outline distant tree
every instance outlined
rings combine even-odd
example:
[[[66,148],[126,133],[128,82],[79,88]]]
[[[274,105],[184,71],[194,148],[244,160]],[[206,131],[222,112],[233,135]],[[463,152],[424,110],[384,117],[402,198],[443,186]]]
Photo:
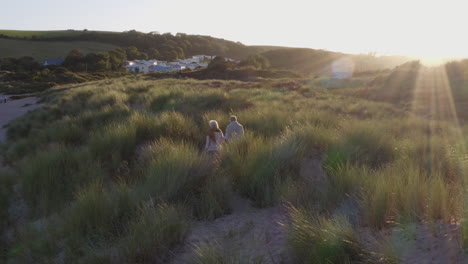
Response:
[[[185,58],[185,54],[183,49],[181,47],[177,47],[173,50],[177,53],[177,58],[181,59],[184,58]]]
[[[112,70],[117,70],[121,67],[123,62],[127,60],[127,56],[125,50],[118,48],[119,49],[115,49],[108,52],[109,54],[109,61],[111,69]]]
[[[146,53],[142,52],[139,51],[136,47],[132,46],[126,49],[126,55],[128,60],[146,60],[148,59],[148,55]]]
[[[86,56],[85,60],[88,66],[88,71],[97,72],[107,71],[110,70],[109,53],[105,52],[101,52],[96,54],[94,53],[88,53]]]
[[[148,53],[149,58],[152,59],[159,59],[160,57],[160,53],[157,49],[153,48],[151,48]]]
[[[131,47],[126,48],[126,56],[128,60],[134,60],[138,59],[139,55],[139,52],[137,48],[133,46],[129,46]]]
[[[223,57],[219,56],[217,56],[209,63],[208,68],[208,69],[218,71],[224,71],[230,67],[230,63]]]
[[[194,55],[203,54],[211,55],[214,54],[231,58],[238,59],[246,58],[248,55],[263,52],[266,48],[244,46],[243,44],[229,41],[208,36],[190,35],[178,32],[175,36],[170,33],[158,34],[155,32],[148,34],[132,30],[125,32],[113,34],[89,31],[83,29],[84,34],[57,36],[40,36],[41,41],[92,41],[112,44],[123,47],[135,47],[138,52],[128,52],[127,59],[130,60],[146,57],[139,52],[145,51],[151,59],[156,54],[152,54],[151,49],[156,49],[159,53],[158,59],[163,59],[172,60],[176,58],[183,58]],[[273,60],[269,58],[271,62],[273,66]],[[278,59],[279,63],[283,60]],[[176,56],[173,51],[178,54]]]
[[[70,51],[64,61],[63,66],[73,71],[85,71],[86,69],[86,65],[85,54],[81,51],[77,49],[75,49]]]
[[[161,53],[161,58],[164,60],[168,61],[172,61],[178,58],[178,55],[176,51],[172,50],[166,50]]]
[[[239,63],[239,66],[243,67],[247,66],[251,66],[257,69],[266,69],[270,67],[270,63],[268,59],[265,57],[259,54],[255,54],[248,57],[244,60]]]
[[[40,69],[41,65],[31,57],[23,57],[19,58],[8,57],[1,59],[0,60],[0,70],[4,71],[21,72],[27,72],[36,71]]]
[[[16,71],[21,72],[29,72],[38,70],[42,67],[41,66],[35,59],[31,57],[26,56],[18,59],[17,62]]]
[[[140,52],[138,58],[138,59],[143,60],[148,60],[149,58],[148,54],[144,52]]]

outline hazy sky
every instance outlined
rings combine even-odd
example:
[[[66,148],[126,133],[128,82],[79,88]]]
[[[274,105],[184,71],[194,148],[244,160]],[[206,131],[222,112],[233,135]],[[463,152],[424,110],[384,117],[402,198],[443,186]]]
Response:
[[[317,48],[354,53],[364,53],[375,51],[382,53],[437,57],[442,56],[461,56],[468,57],[468,38],[465,15],[468,5],[464,1],[398,0],[381,1],[377,0],[280,0],[165,0],[124,0],[0,0],[0,29],[46,30],[77,29],[123,31],[133,29],[145,32],[153,31],[209,35],[252,45],[274,45]]]

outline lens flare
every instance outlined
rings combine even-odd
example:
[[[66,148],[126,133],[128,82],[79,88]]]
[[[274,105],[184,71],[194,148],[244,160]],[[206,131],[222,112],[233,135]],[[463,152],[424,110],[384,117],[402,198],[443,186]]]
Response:
[[[355,65],[353,61],[349,58],[347,57],[343,57],[339,59],[334,61],[331,65],[331,69],[332,77],[336,79],[347,79],[351,77],[352,77],[354,71]]]

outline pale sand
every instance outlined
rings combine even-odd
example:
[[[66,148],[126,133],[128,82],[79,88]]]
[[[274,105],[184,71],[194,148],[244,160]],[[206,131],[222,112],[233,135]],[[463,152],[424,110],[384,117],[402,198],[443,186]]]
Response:
[[[286,230],[288,222],[288,216],[286,208],[280,206],[271,208],[260,209],[252,207],[249,201],[236,195],[233,200],[233,213],[217,219],[213,221],[201,221],[194,224],[191,232],[186,239],[184,245],[174,250],[173,254],[175,257],[172,262],[175,264],[189,263],[197,256],[197,248],[209,247],[217,249],[223,255],[229,259],[236,259],[240,263],[292,263],[292,260],[287,249],[287,235]]]

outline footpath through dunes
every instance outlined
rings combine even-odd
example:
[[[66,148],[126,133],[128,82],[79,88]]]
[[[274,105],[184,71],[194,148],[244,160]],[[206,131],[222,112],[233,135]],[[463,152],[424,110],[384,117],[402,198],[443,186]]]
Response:
[[[219,262],[230,260],[234,263],[262,263],[266,264],[285,263],[296,263],[288,247],[288,228],[290,224],[289,204],[279,204],[273,207],[261,208],[254,207],[252,201],[235,193],[231,193],[231,213],[211,221],[196,221],[193,225],[189,234],[185,239],[183,244],[173,251],[174,258],[171,264],[196,263],[206,263],[198,258],[211,254]],[[309,186],[311,190],[322,188],[326,180],[326,175],[322,167],[323,155],[317,151],[306,156],[302,162],[300,176]]]
[[[261,209],[253,207],[250,200],[246,199],[234,194],[232,201],[232,207],[233,211],[231,214],[218,218],[213,221],[202,221],[194,223],[190,233],[182,245],[173,252],[175,257],[171,263],[176,264],[190,263],[195,261],[195,263],[204,263],[197,258],[202,256],[211,255],[217,259],[217,261],[234,260],[239,263],[293,263],[287,247],[287,226],[289,222],[287,208],[279,206]]]
[[[6,132],[7,130],[6,125],[15,119],[25,114],[29,111],[41,107],[41,105],[37,103],[38,98],[34,97],[28,97],[20,99],[13,100],[9,99],[6,103],[0,103],[0,143],[6,141]]]

